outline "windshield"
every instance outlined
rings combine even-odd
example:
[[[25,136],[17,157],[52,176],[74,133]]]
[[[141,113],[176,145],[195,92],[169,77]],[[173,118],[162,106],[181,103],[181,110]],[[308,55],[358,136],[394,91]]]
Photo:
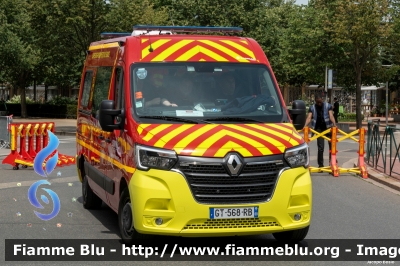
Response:
[[[131,69],[132,85],[132,91],[135,114],[141,121],[158,120],[157,123],[186,123],[190,121],[194,123],[265,123],[282,122],[283,116],[283,108],[271,75],[269,69],[264,65],[224,63],[194,63],[167,63],[133,64]]]

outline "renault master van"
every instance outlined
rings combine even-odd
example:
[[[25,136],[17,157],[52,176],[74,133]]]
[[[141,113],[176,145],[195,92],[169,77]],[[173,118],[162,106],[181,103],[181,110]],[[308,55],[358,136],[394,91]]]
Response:
[[[297,102],[290,114],[286,107],[268,59],[258,43],[251,38],[236,36],[242,28],[230,27],[135,26],[133,33],[105,33],[105,39],[92,43],[88,49],[80,87],[77,124],[77,172],[82,183],[83,205],[86,209],[97,208],[104,202],[118,214],[120,234],[126,244],[148,235],[169,235],[190,237],[247,235],[272,233],[277,240],[301,240],[306,237],[311,220],[312,190],[309,169],[309,148],[297,130],[304,126],[306,110],[303,102]]]

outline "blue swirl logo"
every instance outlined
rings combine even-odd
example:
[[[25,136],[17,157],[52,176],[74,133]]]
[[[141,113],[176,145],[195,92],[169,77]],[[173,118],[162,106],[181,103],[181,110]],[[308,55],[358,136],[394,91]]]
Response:
[[[46,188],[41,188],[50,195],[50,197],[54,204],[53,205],[53,209],[51,213],[49,214],[43,214],[36,211],[33,212],[37,215],[37,217],[43,220],[49,220],[53,218],[59,213],[60,209],[60,201],[58,196],[55,192],[51,190]],[[40,180],[31,185],[31,186],[28,191],[28,197],[31,204],[35,207],[39,209],[44,209],[44,208],[39,202],[36,196],[37,190],[39,186],[43,184],[50,185],[52,185],[46,180]],[[41,199],[45,204],[49,204],[49,200],[47,196],[45,195],[41,195]]]
[[[49,141],[48,145],[41,150],[36,156],[34,160],[34,169],[37,174],[43,177],[47,177],[53,171],[57,165],[58,159],[58,153],[56,150],[59,144],[58,138],[49,130],[46,131],[49,137]],[[38,218],[45,220],[49,220],[53,218],[59,213],[60,209],[60,201],[58,196],[55,192],[50,189],[42,188],[50,197],[53,203],[53,211],[49,214],[44,214],[34,211]],[[43,184],[48,185],[52,185],[46,180],[40,180],[31,185],[28,191],[28,197],[31,204],[35,207],[39,209],[44,209],[44,208],[36,196],[37,191],[39,186]],[[45,195],[41,195],[40,199],[47,205],[49,204],[49,198]],[[50,156],[55,150],[54,155]],[[43,164],[45,164],[45,171],[44,169]]]
[[[44,171],[43,166],[43,164],[48,156],[52,154],[57,148],[59,144],[59,140],[50,130],[46,130],[49,137],[49,141],[48,145],[44,148],[35,156],[34,163],[34,169],[36,173],[44,177],[46,177],[53,171],[57,164],[58,160],[58,152],[57,152],[51,157],[46,161],[45,165],[46,171]]]

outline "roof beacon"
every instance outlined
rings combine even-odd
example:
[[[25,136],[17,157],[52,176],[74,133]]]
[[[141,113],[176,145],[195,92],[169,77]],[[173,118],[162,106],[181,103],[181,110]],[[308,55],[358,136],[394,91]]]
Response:
[[[164,26],[144,25],[133,25],[133,31],[132,36],[141,35],[143,34],[150,35],[173,34],[173,32],[215,32],[236,33],[244,31],[239,27],[224,27],[202,26]]]

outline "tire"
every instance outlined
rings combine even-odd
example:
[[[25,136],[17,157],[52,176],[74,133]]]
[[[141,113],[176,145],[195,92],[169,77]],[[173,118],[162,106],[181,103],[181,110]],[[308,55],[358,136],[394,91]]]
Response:
[[[82,185],[82,191],[83,205],[85,209],[96,209],[100,208],[102,204],[102,200],[96,195],[90,187],[88,183],[88,180],[86,175],[84,175]]]
[[[289,231],[281,232],[277,233],[273,233],[274,238],[278,241],[283,242],[298,242],[304,240],[309,230],[309,226],[306,227],[301,229]]]
[[[130,245],[136,240],[149,239],[151,238],[151,235],[140,234],[135,230],[134,225],[132,211],[132,206],[130,198],[129,189],[125,188],[122,193],[120,199],[118,211],[118,220],[121,237],[124,243]]]

